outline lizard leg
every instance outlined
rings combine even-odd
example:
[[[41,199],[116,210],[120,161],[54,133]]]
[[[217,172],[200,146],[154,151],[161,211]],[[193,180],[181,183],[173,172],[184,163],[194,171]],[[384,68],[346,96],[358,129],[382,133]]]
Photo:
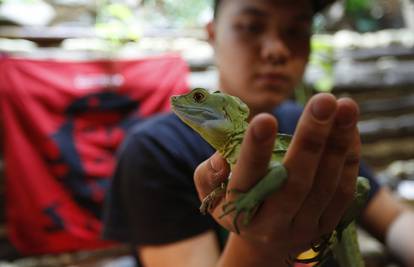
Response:
[[[242,193],[236,190],[231,190],[228,192],[238,194],[234,201],[227,202],[223,207],[223,212],[220,217],[221,218],[229,214],[234,212],[233,223],[234,228],[238,234],[239,232],[238,220],[240,215],[244,215],[243,221],[243,225],[248,225],[252,219],[259,206],[263,202],[266,197],[275,191],[280,188],[280,187],[287,178],[287,172],[283,165],[279,164],[272,167],[266,175],[252,188],[246,193]]]

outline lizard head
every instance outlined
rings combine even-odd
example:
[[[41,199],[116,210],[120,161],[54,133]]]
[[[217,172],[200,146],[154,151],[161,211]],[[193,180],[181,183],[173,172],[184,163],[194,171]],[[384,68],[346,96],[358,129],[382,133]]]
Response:
[[[185,95],[173,96],[171,99],[172,109],[177,116],[183,121],[197,132],[216,149],[220,149],[226,143],[228,138],[234,133],[244,129],[249,112],[247,105],[242,102],[239,98],[219,92],[210,93],[205,89],[201,88],[197,88]]]

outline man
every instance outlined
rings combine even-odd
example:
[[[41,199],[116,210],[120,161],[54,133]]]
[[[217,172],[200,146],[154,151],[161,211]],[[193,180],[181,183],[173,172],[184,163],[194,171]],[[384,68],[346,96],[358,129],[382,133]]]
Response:
[[[217,153],[212,156],[214,150],[172,114],[159,117],[137,126],[125,143],[109,197],[110,202],[106,228],[106,237],[134,244],[140,262],[145,266],[155,267],[160,266],[288,266],[293,258],[334,228],[352,198],[358,171],[371,179],[372,190],[369,203],[362,216],[361,222],[368,230],[381,240],[385,239],[390,228],[406,209],[393,199],[385,188],[380,188],[365,168],[359,169],[359,137],[356,125],[359,110],[351,99],[336,99],[330,94],[321,94],[313,97],[302,112],[297,106],[287,100],[302,77],[310,52],[311,20],[314,13],[324,5],[317,1],[303,0],[294,1],[278,0],[222,0],[215,3],[215,18],[207,27],[210,43],[214,47],[219,77],[219,88],[224,92],[240,97],[251,109],[251,121],[243,144],[239,161],[233,171],[229,187],[246,191],[264,175],[276,132],[296,133],[283,162],[290,176],[283,188],[265,201],[249,226],[242,228],[240,236],[232,233],[225,244],[218,242],[218,224],[231,230],[230,219],[218,219],[220,204],[211,211],[211,217],[199,215],[197,209],[199,201],[229,176],[229,167]],[[413,242],[407,241],[407,247],[414,247]],[[196,168],[194,176],[196,189],[192,179]]]

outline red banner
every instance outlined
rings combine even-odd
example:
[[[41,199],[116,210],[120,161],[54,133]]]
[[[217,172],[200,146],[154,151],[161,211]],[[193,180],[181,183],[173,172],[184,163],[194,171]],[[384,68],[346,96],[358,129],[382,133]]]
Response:
[[[20,59],[4,57],[0,59],[0,108],[2,121],[6,181],[6,211],[7,227],[10,239],[20,252],[28,254],[50,253],[102,247],[108,244],[100,239],[101,229],[101,210],[104,197],[115,163],[115,152],[129,127],[152,114],[169,110],[169,97],[174,94],[185,93],[188,89],[187,81],[188,67],[182,59],[176,56],[165,56],[136,60],[102,61],[65,61]]]

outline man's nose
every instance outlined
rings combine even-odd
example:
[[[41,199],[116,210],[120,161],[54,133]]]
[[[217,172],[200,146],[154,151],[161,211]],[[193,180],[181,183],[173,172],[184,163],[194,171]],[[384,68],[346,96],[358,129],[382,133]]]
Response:
[[[268,62],[272,64],[281,64],[286,63],[286,62],[290,55],[290,51],[285,41],[279,36],[275,34],[273,34],[265,37],[262,44],[262,58]]]

